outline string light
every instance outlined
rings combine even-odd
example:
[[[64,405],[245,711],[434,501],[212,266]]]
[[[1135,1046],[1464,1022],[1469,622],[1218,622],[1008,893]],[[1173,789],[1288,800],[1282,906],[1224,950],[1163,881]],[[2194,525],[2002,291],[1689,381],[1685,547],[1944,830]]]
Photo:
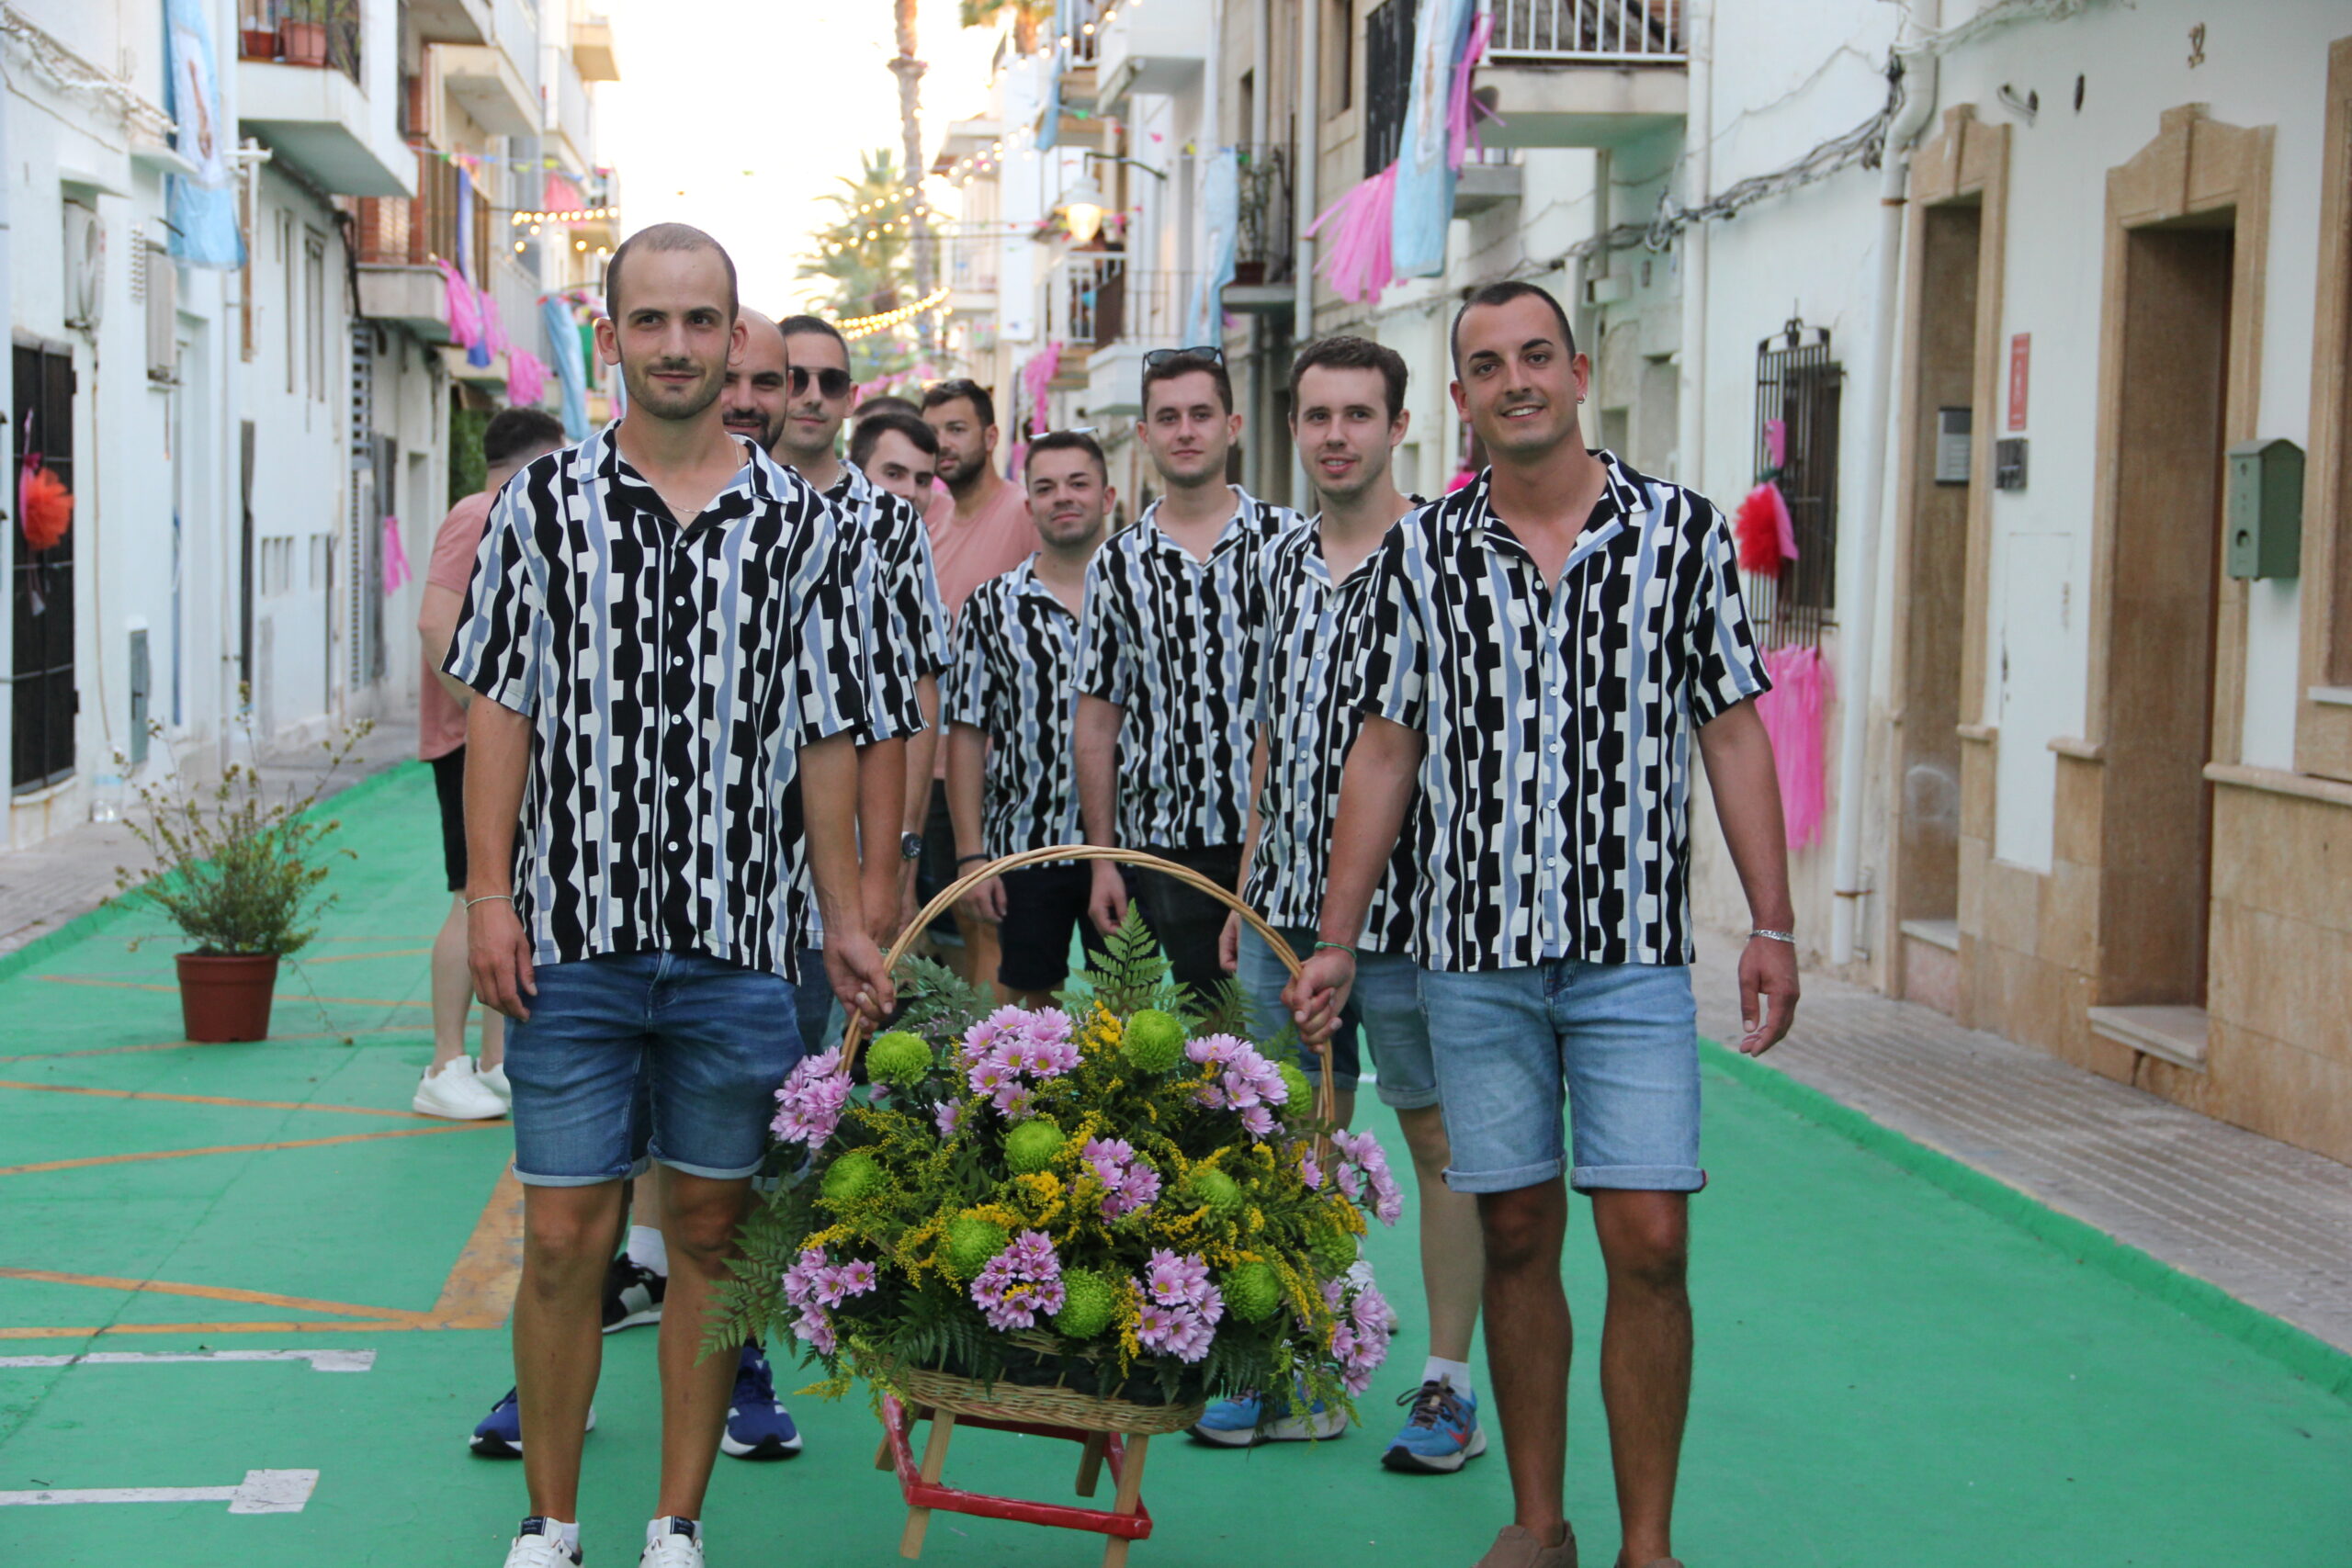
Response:
[[[619,215],[617,208],[605,206],[594,208],[539,211],[517,210],[510,215],[510,225],[516,226],[526,224],[597,222],[617,220]]]
[[[897,326],[944,303],[951,291],[949,287],[943,285],[927,297],[890,311],[842,321],[835,324],[844,339],[855,339]]]

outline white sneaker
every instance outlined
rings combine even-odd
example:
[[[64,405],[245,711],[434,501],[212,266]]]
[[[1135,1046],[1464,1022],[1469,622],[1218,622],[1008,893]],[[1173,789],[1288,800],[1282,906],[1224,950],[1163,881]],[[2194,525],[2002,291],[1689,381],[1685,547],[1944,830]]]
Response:
[[[428,1067],[413,1099],[413,1110],[423,1114],[460,1121],[494,1119],[507,1114],[507,1103],[477,1076],[471,1057],[460,1055],[445,1064],[437,1072]]]
[[[666,1517],[649,1522],[647,1544],[640,1557],[639,1568],[705,1568],[705,1559],[696,1521]]]
[[[576,1549],[567,1548],[545,1517],[532,1517],[524,1519],[505,1561],[505,1568],[577,1568],[582,1562],[582,1553]]]
[[[477,1068],[475,1076],[478,1082],[487,1088],[497,1097],[507,1111],[511,1112],[513,1099],[512,1088],[502,1064]]]

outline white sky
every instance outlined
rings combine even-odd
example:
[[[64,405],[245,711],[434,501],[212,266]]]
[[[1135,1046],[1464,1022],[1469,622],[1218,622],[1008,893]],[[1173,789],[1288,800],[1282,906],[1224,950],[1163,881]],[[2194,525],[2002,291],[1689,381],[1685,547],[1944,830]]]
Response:
[[[896,54],[890,0],[608,0],[621,81],[598,86],[599,159],[619,171],[625,232],[673,220],[703,228],[719,240],[736,262],[744,304],[775,314],[803,299],[808,287],[793,276],[811,231],[831,209],[816,205],[840,177],[856,173],[864,149],[901,146],[896,79],[885,63]],[[925,164],[934,158],[946,124],[985,109],[988,64],[1001,29],[959,28],[956,0],[919,0],[918,52],[930,65],[921,85]]]

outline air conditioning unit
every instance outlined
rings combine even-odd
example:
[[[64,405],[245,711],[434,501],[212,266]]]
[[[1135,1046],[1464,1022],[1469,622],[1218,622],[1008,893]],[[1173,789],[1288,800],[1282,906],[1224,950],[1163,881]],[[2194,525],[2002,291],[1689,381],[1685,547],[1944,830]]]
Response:
[[[74,329],[96,330],[104,314],[106,241],[105,226],[94,208],[68,199],[63,206],[63,277],[65,325]]]

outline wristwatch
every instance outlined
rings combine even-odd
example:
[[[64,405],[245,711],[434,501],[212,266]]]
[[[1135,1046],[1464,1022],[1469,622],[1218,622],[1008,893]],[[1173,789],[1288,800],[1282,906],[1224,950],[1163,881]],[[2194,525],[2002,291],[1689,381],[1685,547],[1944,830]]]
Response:
[[[922,835],[911,832],[903,832],[901,837],[899,849],[902,861],[912,862],[919,860],[922,854],[924,840]]]

